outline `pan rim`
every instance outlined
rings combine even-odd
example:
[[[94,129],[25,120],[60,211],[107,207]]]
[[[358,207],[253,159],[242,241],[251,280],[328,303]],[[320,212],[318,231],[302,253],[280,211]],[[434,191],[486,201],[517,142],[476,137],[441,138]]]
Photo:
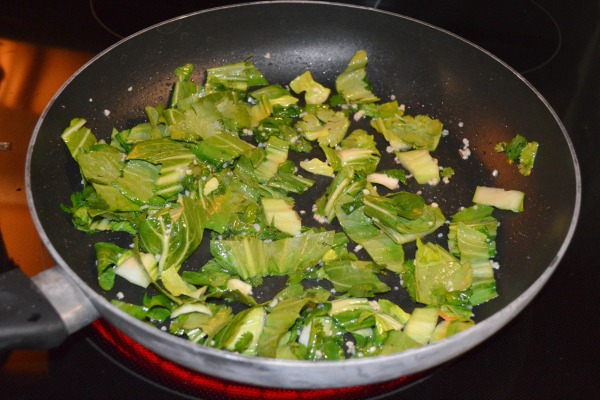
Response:
[[[254,368],[257,360],[269,371],[285,368],[301,369],[303,373],[310,371],[311,376],[318,375],[321,370],[332,368],[341,368],[345,371],[364,368],[375,365],[382,369],[392,365],[397,368],[401,364],[403,375],[411,374],[437,366],[475,347],[498,332],[529,304],[550,278],[565,254],[574,235],[581,210],[582,192],[580,165],[572,142],[561,120],[546,100],[524,77],[503,61],[488,51],[453,33],[433,25],[407,16],[363,6],[321,1],[262,1],[211,8],[179,16],[159,23],[139,31],[123,39],[96,55],[75,72],[53,96],[36,123],[27,151],[25,170],[25,181],[27,202],[35,226],[42,241],[59,267],[63,269],[73,279],[102,315],[109,315],[142,332],[155,342],[163,342],[166,348],[173,345],[186,347],[191,354],[204,354]],[[472,47],[503,66],[528,87],[551,114],[566,140],[573,163],[575,175],[575,201],[568,231],[553,259],[531,286],[506,306],[469,329],[437,343],[389,355],[336,361],[312,361],[284,360],[247,356],[194,344],[184,339],[164,332],[149,326],[111,305],[109,301],[90,287],[72,270],[52,244],[46,233],[38,216],[34,202],[31,184],[31,161],[35,143],[46,116],[64,90],[86,68],[127,41],[144,33],[194,16],[232,8],[266,6],[276,4],[297,4],[302,5],[353,8],[388,15],[411,21],[450,36]],[[283,382],[276,382],[283,388],[297,388],[297,382]],[[198,371],[197,364],[191,363],[187,364],[180,359],[174,361]],[[324,385],[311,388],[340,387],[347,386],[346,382],[338,386]],[[383,374],[379,382],[394,378]],[[167,358],[174,359],[166,354],[156,351]],[[218,377],[229,378],[220,374],[216,370]],[[373,383],[372,375],[368,383]]]

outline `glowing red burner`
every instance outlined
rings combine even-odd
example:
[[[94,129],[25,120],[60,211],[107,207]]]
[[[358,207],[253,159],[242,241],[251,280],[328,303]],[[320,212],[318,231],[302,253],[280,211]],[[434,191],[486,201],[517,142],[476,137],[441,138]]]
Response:
[[[141,372],[151,379],[162,383],[172,389],[190,395],[200,396],[204,399],[218,399],[231,398],[243,400],[252,400],[256,399],[267,400],[343,400],[364,399],[387,394],[413,383],[422,378],[426,374],[415,374],[387,382],[369,385],[335,389],[301,390],[295,390],[255,387],[241,384],[201,374],[178,365],[159,356],[142,346],[108,323],[103,320],[94,321],[93,326],[98,333],[110,346],[131,363],[137,372]]]

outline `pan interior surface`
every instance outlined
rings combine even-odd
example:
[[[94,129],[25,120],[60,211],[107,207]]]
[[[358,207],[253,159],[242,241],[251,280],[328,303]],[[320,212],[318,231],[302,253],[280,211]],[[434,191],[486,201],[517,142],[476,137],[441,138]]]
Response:
[[[38,228],[55,259],[79,281],[103,316],[136,340],[165,357],[201,372],[256,385],[295,388],[341,387],[383,381],[430,368],[464,352],[496,332],[531,300],[557,265],[570,239],[579,206],[579,173],[570,141],[560,122],[541,96],[525,81],[496,58],[455,36],[412,19],[370,9],[321,3],[283,2],[226,7],[184,16],[142,31],[108,49],[79,71],[56,96],[39,122],[30,148],[28,194]],[[95,242],[113,240],[127,246],[131,240],[127,234],[104,233],[91,236],[73,229],[69,215],[60,210],[60,204],[70,204],[71,193],[81,190],[81,176],[59,136],[73,118],[87,118],[89,127],[100,138],[109,139],[113,127],[121,130],[145,120],[144,106],[166,103],[174,80],[173,70],[187,62],[196,65],[195,81],[202,81],[204,69],[250,58],[270,83],[286,84],[308,69],[320,83],[333,89],[335,80],[357,50],[366,50],[370,58],[367,73],[373,92],[383,99],[395,98],[406,106],[408,114],[426,114],[441,120],[449,132],[435,153],[441,164],[457,171],[449,184],[432,187],[408,186],[410,191],[422,190],[424,200],[438,202],[448,215],[470,205],[475,185],[494,186],[523,191],[526,196],[525,213],[499,212],[498,262],[497,278],[499,297],[475,309],[477,326],[442,343],[373,360],[349,360],[332,364],[282,361],[244,357],[198,346],[148,327],[116,310],[108,303],[120,291],[129,302],[141,299],[142,291],[129,285],[118,285],[108,294],[97,285],[94,246]],[[541,144],[533,175],[525,178],[499,154],[494,152],[495,143],[508,141],[518,133]],[[201,265],[207,258],[207,239],[186,265]],[[467,138],[472,156],[463,160],[458,152],[464,145]],[[308,199],[301,206],[309,211],[314,199]]]

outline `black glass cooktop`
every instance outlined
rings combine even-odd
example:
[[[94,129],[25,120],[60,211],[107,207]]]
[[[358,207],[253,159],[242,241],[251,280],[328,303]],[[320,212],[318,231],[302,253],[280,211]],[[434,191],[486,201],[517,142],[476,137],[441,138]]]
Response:
[[[600,162],[596,155],[600,146],[600,5],[594,0],[571,2],[556,0],[522,1],[390,0],[354,1],[348,3],[395,12],[422,20],[458,34],[496,55],[522,74],[548,101],[565,124],[577,151],[583,180],[583,206],[579,225],[570,247],[556,272],[533,302],[497,334],[456,360],[406,382],[386,386],[387,392],[347,392],[345,398],[510,399],[594,399],[597,376],[600,372],[600,330],[597,295],[600,285],[600,247],[597,238],[600,215],[596,202],[600,197]],[[0,21],[0,115],[8,119],[0,129],[0,142],[18,143],[13,135],[29,135],[41,108],[34,108],[37,98],[50,100],[42,87],[30,85],[24,102],[17,103],[9,95],[13,84],[26,73],[35,76],[36,66],[45,66],[51,53],[60,61],[63,54],[80,55],[69,58],[73,71],[94,55],[128,35],[160,21],[198,10],[241,2],[229,1],[174,0],[169,2],[150,0],[103,0],[48,2],[25,0],[3,3]],[[277,398],[277,394],[255,392],[241,388],[219,391],[219,384],[209,380],[207,390],[189,385],[184,376],[179,382],[172,379],[173,371],[160,368],[176,368],[162,363],[158,369],[142,367],[120,352],[97,323],[73,335],[59,348],[45,352],[20,352],[0,354],[0,390],[4,399],[149,399],[222,398]],[[42,49],[27,70],[16,68],[11,53],[18,45]],[[341,398],[339,393],[281,393],[281,398]],[[3,238],[14,237],[19,221],[0,220]],[[2,264],[11,260],[26,270],[28,266],[6,246]],[[21,122],[12,124],[10,118],[18,118],[9,110],[24,109],[26,102],[30,108]],[[14,174],[3,168],[0,175],[5,181]],[[24,153],[12,163],[24,163]],[[13,190],[20,193],[22,189],[17,181]],[[12,197],[5,192],[0,199]],[[7,202],[0,205],[7,210]]]

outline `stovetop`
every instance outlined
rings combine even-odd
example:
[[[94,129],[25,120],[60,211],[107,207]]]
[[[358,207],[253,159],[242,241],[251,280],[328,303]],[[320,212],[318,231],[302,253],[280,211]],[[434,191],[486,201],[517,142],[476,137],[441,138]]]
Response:
[[[486,2],[439,0],[357,0],[343,2],[395,12],[431,23],[462,36],[496,55],[517,70],[545,97],[564,123],[574,144],[581,167],[583,190],[581,219],[571,245],[558,268],[541,292],[513,321],[485,342],[457,359],[403,385],[387,385],[388,393],[348,392],[346,398],[372,397],[377,398],[486,398],[497,399],[530,398],[558,399],[591,398],[600,369],[600,331],[597,295],[600,284],[600,249],[596,234],[600,213],[596,200],[600,198],[600,159],[596,156],[600,143],[600,5],[594,0],[571,2],[556,0]],[[59,3],[24,0],[17,2],[3,2],[0,18],[0,142],[10,143],[0,154],[0,211],[1,267],[13,262],[31,276],[52,264],[35,231],[27,210],[24,189],[24,162],[28,141],[37,119],[54,93],[70,75],[96,54],[130,34],[160,21],[200,9],[236,3],[241,1],[68,0]],[[0,354],[0,387],[3,398],[18,399],[117,399],[250,398],[252,392],[226,382],[204,381],[211,387],[191,387],[185,382],[175,383],[168,377],[173,371],[142,368],[116,348],[102,333],[102,324],[98,323],[71,336],[59,348],[48,351],[16,351],[10,354]],[[298,393],[280,392],[281,398],[340,398],[338,393]],[[269,393],[256,392],[258,397],[268,398]]]

